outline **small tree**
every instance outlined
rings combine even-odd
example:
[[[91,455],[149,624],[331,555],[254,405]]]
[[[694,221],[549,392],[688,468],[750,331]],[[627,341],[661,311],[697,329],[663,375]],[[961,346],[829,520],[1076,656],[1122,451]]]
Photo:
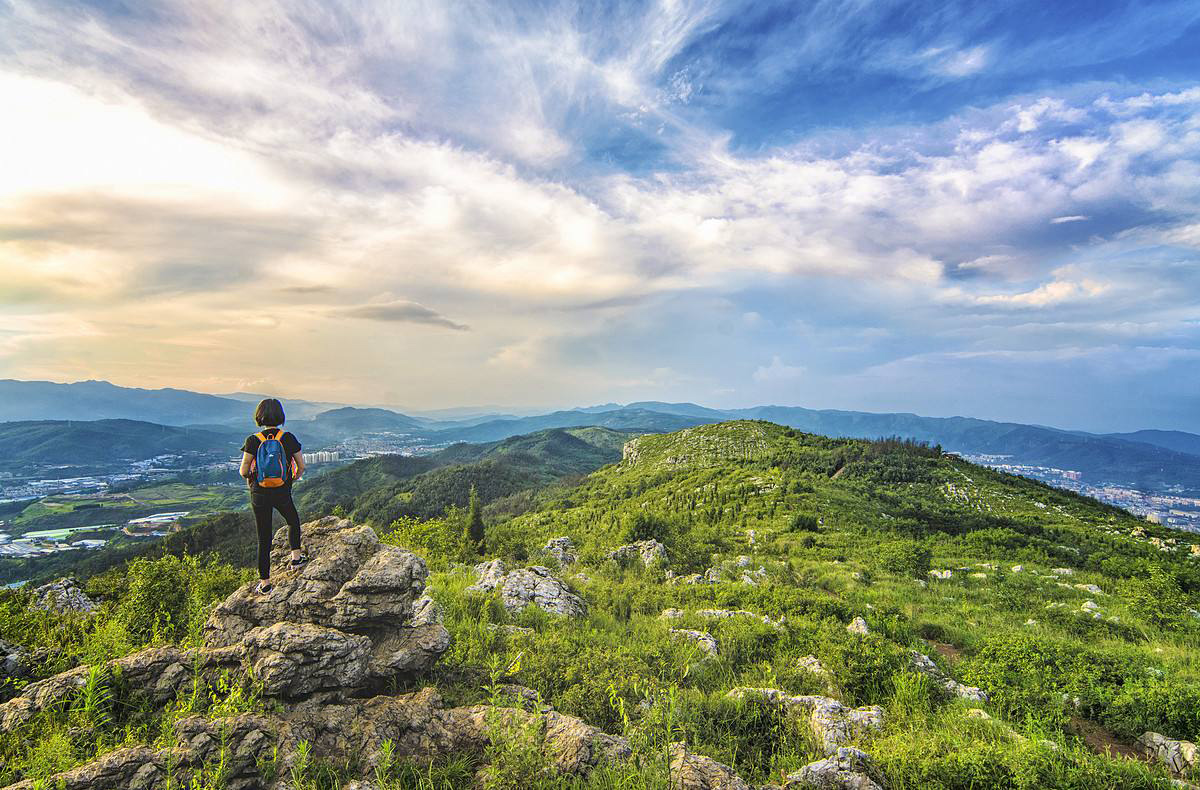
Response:
[[[476,486],[472,484],[469,495],[468,523],[467,530],[469,540],[482,555],[485,532],[481,506]]]

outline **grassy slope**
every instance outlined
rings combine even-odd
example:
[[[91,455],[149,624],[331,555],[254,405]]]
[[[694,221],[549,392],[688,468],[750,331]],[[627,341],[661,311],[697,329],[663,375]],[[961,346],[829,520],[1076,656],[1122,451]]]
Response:
[[[506,621],[495,608],[480,610],[463,591],[471,576],[459,570],[439,573],[433,583],[450,603],[457,645],[438,670],[456,681],[497,651],[521,661],[515,680],[538,689],[560,708],[618,730],[626,726],[613,700],[634,709],[643,698],[669,700],[679,731],[697,750],[737,766],[747,778],[762,781],[816,757],[805,737],[756,718],[752,726],[726,707],[722,694],[735,685],[774,686],[796,693],[817,692],[821,685],[796,667],[799,657],[813,653],[834,673],[834,695],[854,704],[881,704],[889,709],[889,728],[868,746],[892,787],[1155,787],[1152,768],[1096,756],[1071,734],[1086,725],[1126,743],[1146,728],[1193,741],[1200,732],[1200,629],[1185,607],[1195,605],[1198,576],[1186,549],[1164,553],[1130,532],[1173,537],[1103,504],[960,461],[856,441],[801,435],[767,422],[733,422],[636,440],[636,458],[604,468],[575,488],[550,493],[536,510],[488,528],[488,555],[535,558],[547,537],[571,535],[590,581],[573,581],[593,605],[585,625],[522,615],[538,633],[508,642],[479,627],[479,618]],[[615,544],[650,532],[667,544],[676,575],[726,561],[728,582],[715,585],[666,585],[660,573],[616,569],[602,558]],[[670,606],[690,611],[717,606],[788,618],[783,634],[755,623],[687,617],[669,624],[708,629],[723,646],[720,660],[702,662],[671,642],[659,613]],[[984,705],[939,699],[906,672],[908,647],[932,655],[957,679],[987,688],[993,701]],[[951,580],[925,580],[883,569],[884,559],[915,543],[931,549],[933,567],[954,569]],[[1171,622],[1159,621],[1138,582],[1158,566],[1175,575],[1185,597],[1162,605]],[[767,582],[745,585],[728,561],[740,554],[767,570]],[[865,639],[848,635],[843,626],[854,616],[865,616],[874,633]],[[796,513],[821,521],[815,532],[792,529]],[[966,707],[986,708],[993,721],[965,719]],[[1100,604],[1100,620],[1080,611],[1089,598]],[[1097,584],[1104,594],[1086,593],[1074,584]],[[1048,570],[1063,567],[1074,572],[1063,580]],[[1064,708],[1062,694],[1080,702]],[[1009,726],[1032,739],[1013,738]]]
[[[1186,549],[1163,553],[1148,540],[1187,538],[1143,523],[1102,504],[916,448],[803,435],[770,423],[739,421],[637,439],[627,460],[604,467],[575,485],[545,487],[521,514],[488,523],[486,555],[549,563],[538,551],[548,537],[571,535],[580,550],[580,564],[561,573],[591,604],[584,621],[560,621],[534,610],[508,617],[494,598],[466,592],[473,575],[451,560],[468,557],[450,519],[438,520],[451,532],[421,548],[437,571],[429,582],[455,638],[451,650],[417,686],[437,683],[449,702],[477,701],[490,677],[533,686],[559,709],[630,738],[642,759],[635,766],[593,778],[588,787],[666,787],[661,749],[673,739],[731,765],[750,781],[764,782],[821,756],[809,735],[770,707],[725,699],[732,686],[769,686],[795,693],[828,693],[850,704],[881,704],[888,710],[886,730],[864,742],[889,788],[1165,788],[1162,769],[1097,755],[1071,733],[1083,724],[1125,742],[1145,728],[1193,740],[1200,734],[1200,629],[1185,609],[1196,605],[1197,573]],[[714,585],[667,584],[663,569],[620,568],[603,559],[608,550],[633,537],[657,537],[667,545],[675,575],[717,566],[724,580]],[[908,648],[932,655],[952,677],[988,689],[993,701],[982,704],[944,699],[908,668]],[[508,786],[553,787],[508,743],[493,755]],[[708,630],[721,644],[718,658],[705,658],[667,632],[671,625]],[[700,608],[744,609],[787,621],[781,630],[748,618],[704,619]],[[222,548],[245,526],[230,521],[192,549]],[[930,550],[933,567],[954,569],[951,580],[927,580],[916,547]],[[807,655],[816,655],[832,675],[828,686],[797,665]],[[12,744],[28,765],[53,743]],[[861,638],[844,627],[853,616],[865,616],[873,633]],[[509,636],[486,627],[492,623],[521,624],[533,633]],[[765,569],[754,585],[740,581],[739,554],[750,570]],[[683,619],[665,622],[658,616],[668,606],[686,610]],[[1088,598],[1100,604],[1100,619],[1079,612]],[[470,770],[443,786],[469,787]],[[971,707],[985,708],[991,720],[966,717]],[[1074,584],[1097,584],[1104,594],[1081,591]],[[1165,572],[1172,583],[1147,588]],[[1071,576],[1052,575],[1051,568],[1071,568]],[[124,589],[110,573],[104,584]]]

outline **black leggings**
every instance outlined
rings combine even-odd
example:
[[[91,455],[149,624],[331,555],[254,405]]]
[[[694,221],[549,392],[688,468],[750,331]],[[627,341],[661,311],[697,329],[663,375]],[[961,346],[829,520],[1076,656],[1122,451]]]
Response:
[[[301,544],[300,527],[300,519],[292,498],[288,498],[268,503],[251,505],[256,522],[258,537],[258,565],[261,579],[268,579],[270,575],[270,553],[273,534],[272,523],[273,511],[277,509],[289,526],[289,542],[291,550],[298,550]]]

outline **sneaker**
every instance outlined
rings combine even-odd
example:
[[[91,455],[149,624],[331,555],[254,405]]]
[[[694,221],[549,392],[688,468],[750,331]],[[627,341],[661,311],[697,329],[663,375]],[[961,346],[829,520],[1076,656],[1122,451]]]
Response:
[[[260,580],[260,581],[256,589],[259,594],[269,594],[273,589],[273,584],[268,580]]]
[[[299,559],[295,559],[290,561],[290,567],[293,569],[297,569],[303,566],[308,560],[308,556],[303,553]]]

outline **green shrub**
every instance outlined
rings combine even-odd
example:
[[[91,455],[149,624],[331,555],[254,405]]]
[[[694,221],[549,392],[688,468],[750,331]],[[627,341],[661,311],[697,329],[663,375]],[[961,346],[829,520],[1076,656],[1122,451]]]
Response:
[[[381,541],[411,550],[421,555],[432,570],[440,570],[455,562],[467,562],[476,557],[475,549],[468,535],[467,526],[460,518],[448,517],[423,520],[406,516],[393,521]]]
[[[878,549],[877,555],[880,568],[891,573],[922,579],[927,577],[931,566],[932,552],[923,543],[913,540],[900,540],[883,544]]]
[[[1132,611],[1154,625],[1168,630],[1180,628],[1185,621],[1188,601],[1175,577],[1160,566],[1154,566],[1146,576],[1131,579],[1125,583],[1125,596]]]
[[[819,521],[817,516],[809,513],[797,512],[792,517],[789,522],[789,530],[795,532],[816,532],[819,528]]]

